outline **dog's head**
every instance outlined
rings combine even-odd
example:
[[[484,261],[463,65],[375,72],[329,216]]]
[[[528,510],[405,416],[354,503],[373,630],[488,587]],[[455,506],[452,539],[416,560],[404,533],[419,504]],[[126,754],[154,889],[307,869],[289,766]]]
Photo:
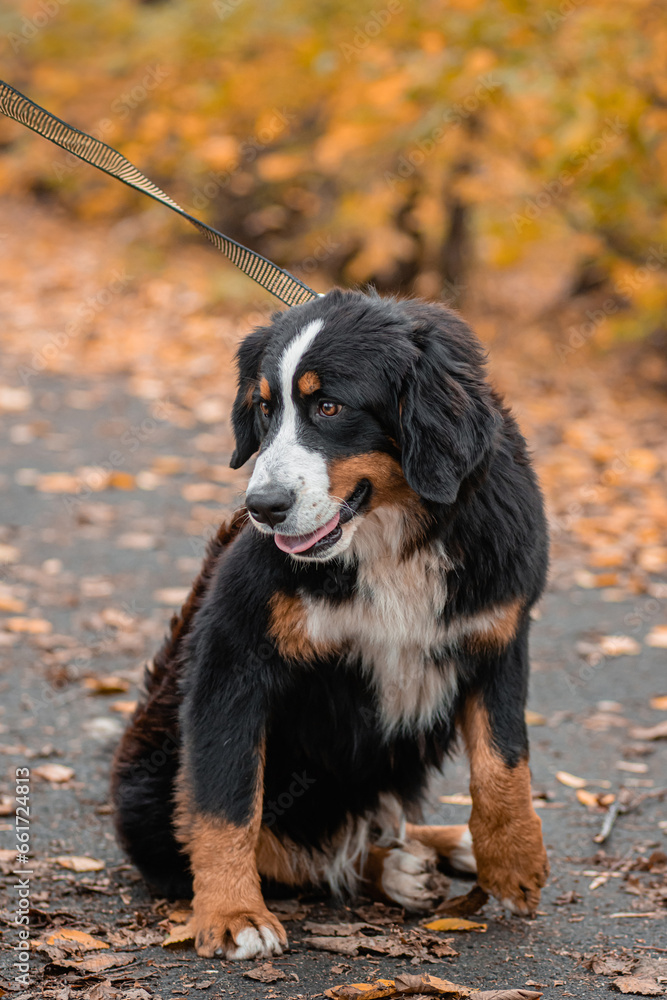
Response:
[[[251,520],[258,530],[273,535],[278,548],[301,560],[330,559],[346,550],[365,515],[383,505],[403,507],[417,516],[427,508],[455,503],[462,482],[484,463],[493,445],[500,415],[484,376],[484,356],[479,342],[459,316],[443,308],[416,301],[397,302],[372,295],[335,290],[325,296],[277,315],[269,326],[253,331],[238,351],[239,387],[232,414],[237,446],[230,465],[238,468],[260,449],[245,497]]]

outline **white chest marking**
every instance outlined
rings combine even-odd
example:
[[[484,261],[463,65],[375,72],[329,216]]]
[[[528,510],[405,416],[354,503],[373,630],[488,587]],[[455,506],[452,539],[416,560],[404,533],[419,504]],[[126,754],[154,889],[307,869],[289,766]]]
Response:
[[[435,548],[417,552],[409,559],[399,562],[398,553],[402,531],[402,513],[397,509],[385,507],[365,516],[346,555],[359,557],[357,592],[352,599],[337,607],[325,600],[304,596],[307,613],[307,627],[312,640],[334,645],[347,651],[350,660],[359,660],[377,692],[385,732],[423,730],[447,710],[456,692],[455,667],[433,661],[448,639],[448,633],[440,621],[446,598],[443,570],[446,566],[444,554]]]

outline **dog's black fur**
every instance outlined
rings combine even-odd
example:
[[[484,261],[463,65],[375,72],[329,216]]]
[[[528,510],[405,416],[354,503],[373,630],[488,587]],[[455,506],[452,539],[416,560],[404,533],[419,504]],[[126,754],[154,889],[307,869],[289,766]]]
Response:
[[[399,301],[337,290],[281,314],[246,338],[238,351],[239,389],[232,416],[237,445],[231,464],[236,468],[273,443],[280,416],[280,400],[268,420],[259,410],[261,376],[276,397],[280,359],[287,345],[314,319],[325,323],[295,372],[316,371],[322,389],[297,401],[300,444],[323,457],[330,469],[349,458],[371,456],[368,475],[360,475],[362,499],[354,518],[383,517],[373,502],[386,486],[373,481],[377,455],[393,460],[408,484],[395,499],[404,536],[390,578],[428,549],[445,554],[438,565],[445,602],[438,614],[444,641],[426,652],[436,671],[455,671],[451,698],[433,709],[426,725],[409,720],[387,729],[370,665],[331,642],[303,661],[282,653],[271,616],[273,598],[317,602],[322,613],[370,598],[359,583],[359,557],[294,560],[239,513],[211,545],[203,572],[147,678],[148,693],[124,737],[114,765],[114,798],[119,839],[146,879],[161,895],[183,898],[193,890],[188,855],[174,835],[174,788],[185,755],[192,810],[242,827],[251,821],[255,781],[265,759],[263,783],[264,824],[278,837],[310,849],[326,846],[351,817],[373,818],[388,792],[410,816],[421,806],[429,779],[450,749],[466,699],[478,694],[488,716],[494,750],[509,771],[528,755],[524,711],[527,687],[529,611],[542,593],[547,565],[547,537],[541,496],[523,438],[512,416],[486,381],[482,347],[464,322],[452,311],[417,301]],[[481,621],[490,608],[519,608],[511,634],[495,641],[467,632],[461,623]],[[344,406],[340,416],[328,422],[313,408],[323,396]]]

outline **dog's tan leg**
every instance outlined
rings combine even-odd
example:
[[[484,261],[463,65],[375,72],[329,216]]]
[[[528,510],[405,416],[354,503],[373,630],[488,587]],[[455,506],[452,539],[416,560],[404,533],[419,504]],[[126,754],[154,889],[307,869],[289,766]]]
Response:
[[[462,727],[471,770],[470,790],[473,802],[470,825],[479,884],[515,914],[528,915],[534,912],[539,902],[541,889],[545,884],[549,868],[542,837],[541,823],[532,806],[530,773],[526,754],[512,764],[506,761],[494,741],[488,712],[480,696],[474,695],[467,700],[462,715]]]
[[[176,824],[178,837],[188,852],[194,877],[193,915],[189,927],[193,934],[198,955],[210,958],[217,954],[228,959],[243,959],[269,957],[281,953],[288,941],[280,921],[266,908],[261,892],[256,855],[261,820],[263,767],[259,768],[252,814],[246,825],[236,825],[221,818],[203,813],[194,809],[187,787],[187,769],[182,767],[178,782]]]
[[[456,871],[471,873],[476,873],[476,864],[472,846],[472,839],[468,825],[434,826],[426,826],[407,823],[405,836],[435,850],[439,857],[446,859]]]

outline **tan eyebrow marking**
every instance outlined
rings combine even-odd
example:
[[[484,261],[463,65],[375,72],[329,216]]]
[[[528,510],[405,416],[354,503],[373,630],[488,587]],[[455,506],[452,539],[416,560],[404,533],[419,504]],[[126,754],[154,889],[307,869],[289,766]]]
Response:
[[[269,402],[271,398],[271,393],[268,381],[265,376],[261,378],[259,386],[260,394],[262,400]]]
[[[321,382],[316,372],[312,371],[307,371],[298,379],[298,386],[302,395],[309,395],[315,392],[321,388]]]
[[[254,392],[256,387],[256,383],[254,381],[249,384],[244,397],[244,403],[246,407],[251,408],[253,404],[253,400]]]

